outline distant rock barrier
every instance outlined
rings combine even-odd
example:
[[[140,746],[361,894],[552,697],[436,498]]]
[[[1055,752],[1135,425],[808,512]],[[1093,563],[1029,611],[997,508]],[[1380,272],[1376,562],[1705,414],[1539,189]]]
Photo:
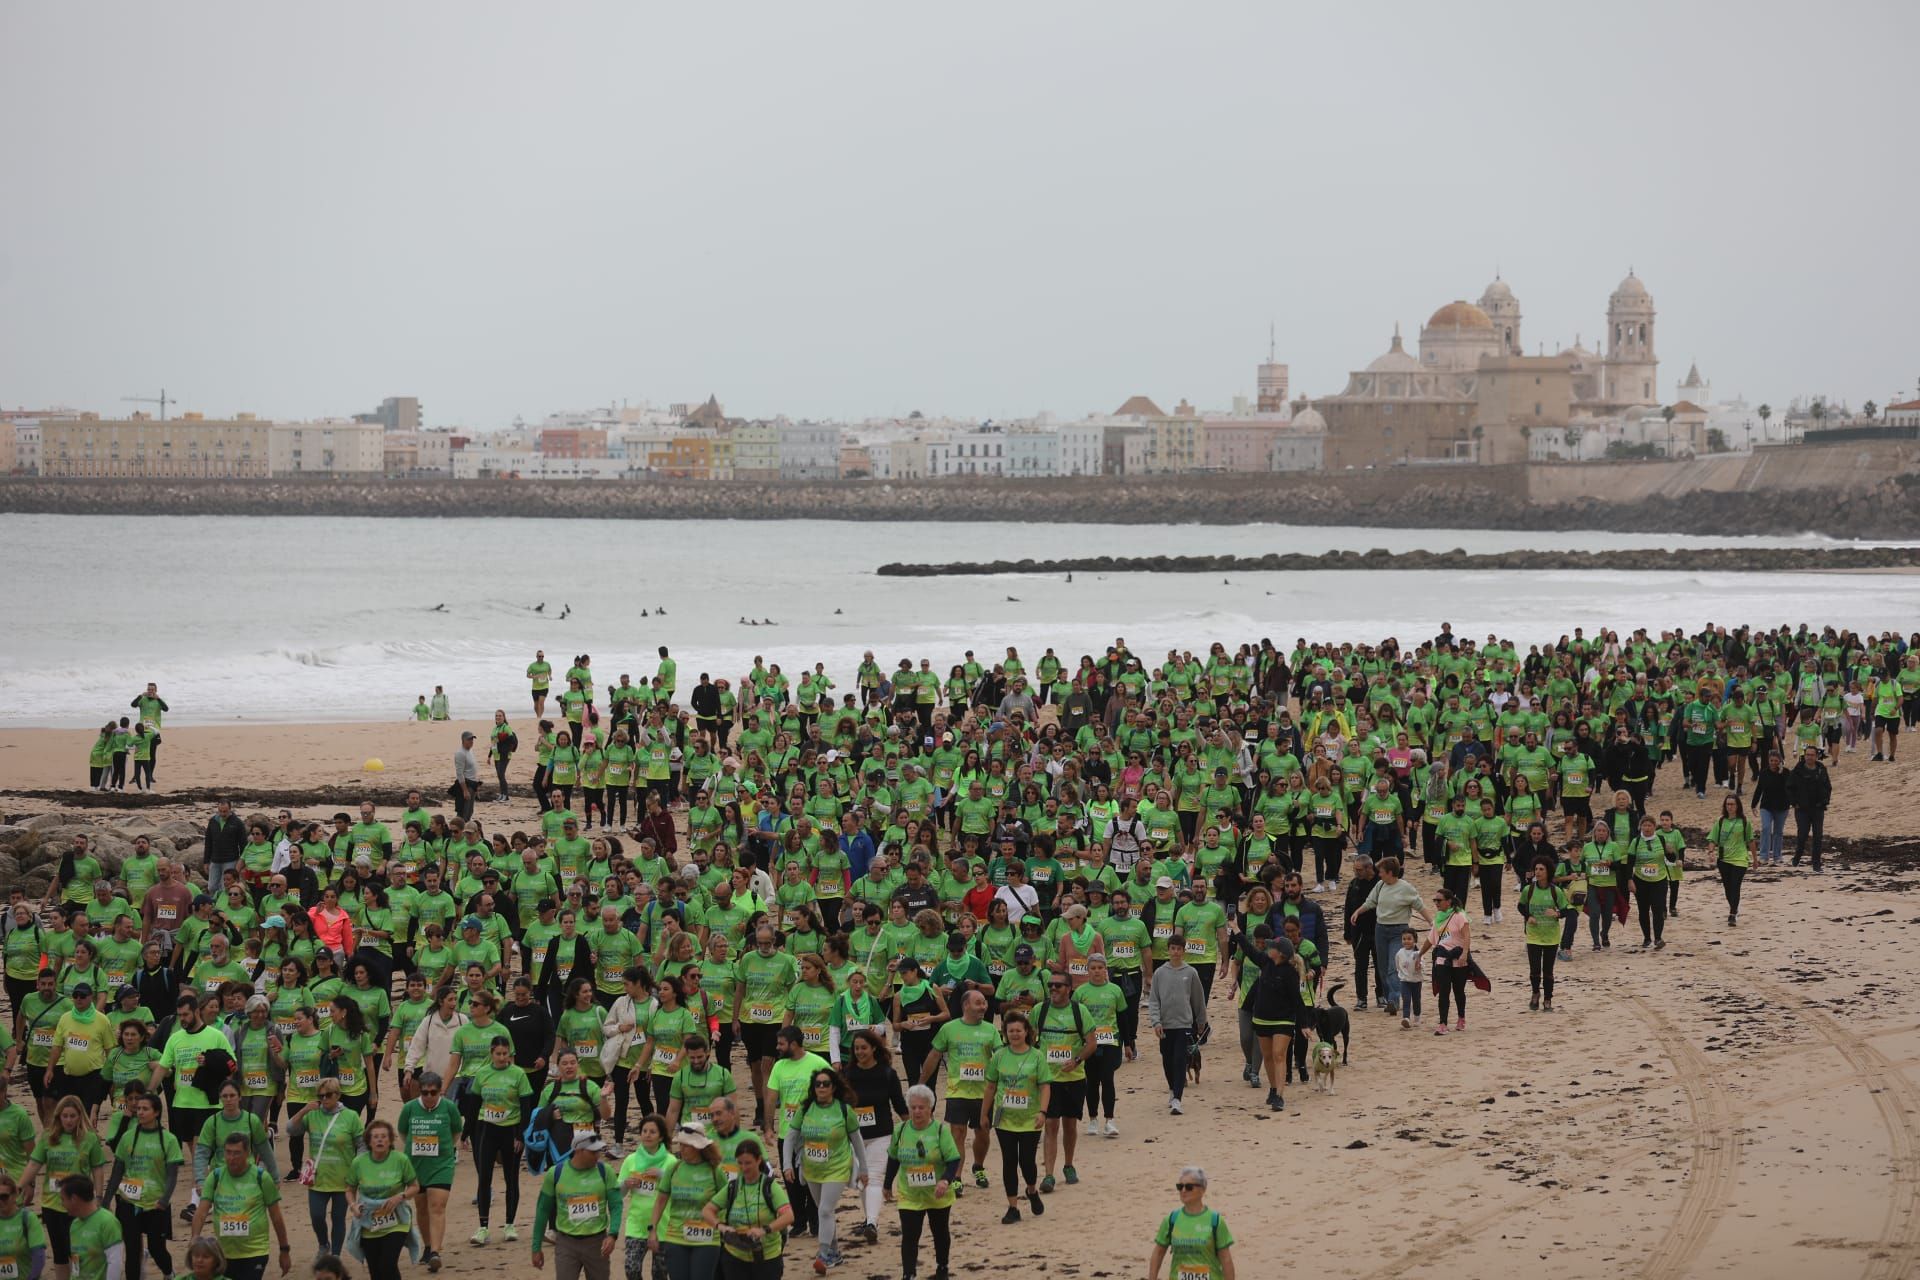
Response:
[[[918,577],[1015,574],[1112,573],[1222,573],[1264,571],[1385,570],[1549,571],[1554,570],[1614,570],[1640,572],[1789,572],[1920,568],[1920,548],[1720,548],[1599,550],[1522,550],[1472,554],[1458,548],[1445,551],[1418,550],[1398,553],[1378,548],[1366,552],[1334,551],[1320,554],[1276,553],[1258,557],[1227,555],[1213,556],[1091,557],[1067,559],[945,563],[888,563],[877,568],[879,576]]]

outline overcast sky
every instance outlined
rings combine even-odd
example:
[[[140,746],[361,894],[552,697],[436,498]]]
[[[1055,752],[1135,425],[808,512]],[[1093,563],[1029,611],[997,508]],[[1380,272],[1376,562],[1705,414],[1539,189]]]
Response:
[[[1608,294],[1632,265],[1656,299],[1663,394],[1696,358],[1720,395],[1775,402],[1812,390],[1861,401],[1913,394],[1920,367],[1918,4],[1895,2],[1515,5],[1044,4],[509,4],[10,4],[0,9],[0,404],[125,410],[118,398],[167,388],[188,410],[300,417],[363,411],[391,393],[421,396],[430,423],[485,427],[622,398],[666,404],[718,394],[731,414],[860,417],[910,411],[980,416],[1109,411],[1135,392],[1214,408],[1251,391],[1272,321],[1297,391],[1324,395],[1446,300],[1477,297],[1498,267],[1522,301],[1528,349],[1599,336]]]

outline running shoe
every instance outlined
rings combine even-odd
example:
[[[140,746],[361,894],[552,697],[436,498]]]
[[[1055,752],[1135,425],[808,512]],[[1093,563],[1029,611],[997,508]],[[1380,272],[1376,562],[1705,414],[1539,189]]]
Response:
[[[1039,1185],[1040,1191],[1050,1193],[1055,1189],[1056,1183],[1055,1179],[1051,1173],[1043,1176]]]
[[[1017,1207],[1009,1206],[1006,1211],[1001,1220],[1004,1226],[1020,1222],[1022,1217],[1021,1213]]]
[[[504,1227],[503,1240],[510,1242],[518,1241],[519,1235],[516,1224],[509,1223]]]
[[[1046,1209],[1038,1190],[1029,1190],[1027,1198],[1031,1212],[1036,1216],[1042,1216]]]
[[[1105,1121],[1104,1136],[1109,1139],[1117,1139],[1120,1135],[1120,1131],[1114,1119],[1110,1118]]]
[[[1075,1167],[1071,1165],[1066,1165],[1063,1171],[1064,1182],[1068,1185],[1076,1185],[1079,1181]]]
[[[983,1166],[974,1166],[973,1171],[973,1178],[975,1186],[983,1189],[988,1187],[989,1183],[988,1175]]]
[[[489,1239],[489,1231],[487,1227],[483,1225],[478,1228],[470,1238],[470,1243],[476,1245],[484,1245],[488,1243]]]

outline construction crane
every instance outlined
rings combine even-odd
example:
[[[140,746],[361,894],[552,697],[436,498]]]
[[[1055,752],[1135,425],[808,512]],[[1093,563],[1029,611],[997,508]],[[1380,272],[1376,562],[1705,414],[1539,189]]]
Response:
[[[169,398],[163,387],[158,398],[148,397],[122,397],[122,401],[157,405],[159,409],[159,421],[165,421],[167,416],[166,409],[169,403],[178,404],[177,398]]]

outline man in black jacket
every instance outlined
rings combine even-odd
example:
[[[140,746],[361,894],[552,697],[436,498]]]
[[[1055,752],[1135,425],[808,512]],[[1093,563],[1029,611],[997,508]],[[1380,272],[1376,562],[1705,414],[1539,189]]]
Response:
[[[1796,818],[1796,850],[1792,864],[1798,866],[1807,852],[1810,834],[1812,870],[1817,874],[1823,873],[1822,854],[1824,815],[1831,799],[1832,787],[1830,776],[1825,766],[1820,762],[1816,748],[1809,746],[1804,750],[1802,760],[1790,773],[1789,787]]]
[[[234,814],[230,800],[220,800],[215,815],[209,820],[204,841],[205,865],[209,892],[217,893],[223,884],[226,871],[236,868],[242,851],[247,843],[247,833],[244,823]]]
[[[1781,856],[1787,812],[1792,804],[1793,775],[1786,770],[1778,752],[1769,752],[1766,767],[1756,773],[1751,804],[1761,815],[1758,863],[1777,862]]]
[[[1375,911],[1361,909],[1377,883],[1372,859],[1363,855],[1355,858],[1342,913],[1344,940],[1352,950],[1354,960],[1356,1009],[1368,1008],[1369,970],[1373,975],[1372,989],[1375,997],[1383,1006],[1386,1001],[1385,975],[1374,954]]]
[[[701,672],[697,686],[690,692],[690,705],[696,716],[697,727],[708,734],[715,743],[724,743],[720,733],[721,704],[718,687],[711,682],[709,673]]]

